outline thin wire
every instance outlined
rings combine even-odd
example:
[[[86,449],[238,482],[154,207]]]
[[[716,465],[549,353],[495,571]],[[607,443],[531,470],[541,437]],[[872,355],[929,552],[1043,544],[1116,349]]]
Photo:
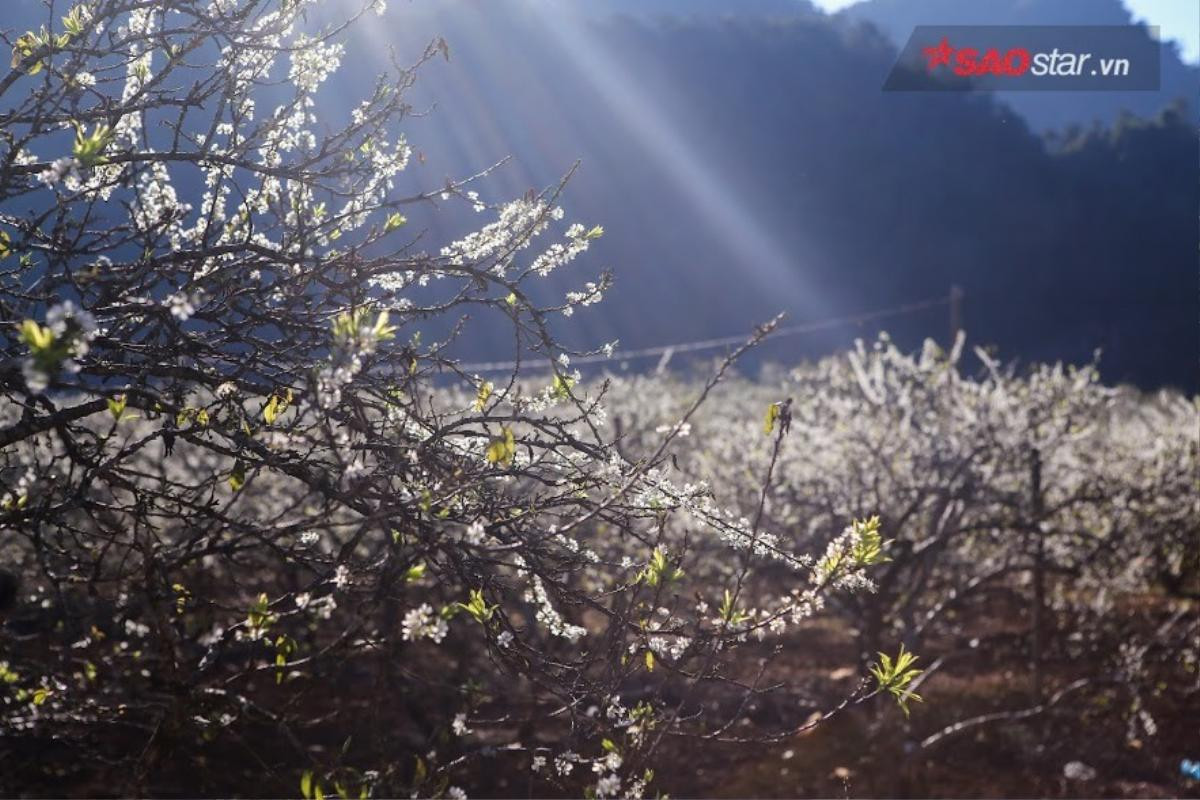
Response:
[[[949,295],[889,308],[778,328],[771,332],[765,339],[804,334],[826,329],[862,323],[879,319],[910,314],[949,304],[953,301]],[[610,354],[597,353],[571,358],[571,366],[654,357],[662,357],[669,353],[673,354],[700,351],[743,344],[749,337],[749,333],[730,336],[614,352]],[[460,370],[471,373],[500,372],[509,372],[521,366],[532,369],[542,369],[551,367],[552,363],[548,358],[528,361],[481,362],[458,365]]]

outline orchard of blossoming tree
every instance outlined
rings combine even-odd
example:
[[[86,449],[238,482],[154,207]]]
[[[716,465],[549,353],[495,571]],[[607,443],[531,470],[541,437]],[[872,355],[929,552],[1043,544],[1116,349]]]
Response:
[[[540,284],[551,272],[579,269],[604,242],[599,221],[569,218],[570,180],[515,198],[490,198],[487,171],[423,190],[410,183],[409,90],[425,63],[451,52],[441,39],[365,87],[344,119],[320,107],[320,89],[348,57],[344,32],[385,12],[383,0],[321,5],[312,0],[46,0],[46,26],[7,33],[12,65],[0,82],[0,792],[6,795],[653,796],[665,794],[935,791],[920,781],[959,747],[1026,748],[1071,786],[1094,791],[1107,753],[1136,754],[1150,771],[1172,763],[1200,692],[1197,401],[1170,392],[1151,397],[1103,386],[1092,367],[1013,370],[980,348],[981,372],[963,367],[966,339],[908,356],[885,338],[811,365],[742,377],[736,360],[773,330],[770,320],[706,370],[641,377],[581,374],[558,333],[604,297],[612,278],[592,266],[551,302]],[[550,366],[478,375],[452,355],[483,315],[506,320],[515,350]],[[409,216],[468,211],[476,230],[439,242]],[[1068,754],[1059,735],[1084,721],[1098,740]]]

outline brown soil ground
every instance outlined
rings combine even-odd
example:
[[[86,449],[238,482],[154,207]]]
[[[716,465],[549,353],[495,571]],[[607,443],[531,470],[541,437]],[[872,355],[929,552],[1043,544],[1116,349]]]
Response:
[[[993,608],[981,618],[964,621],[964,629],[1001,635],[998,644],[937,672],[920,689],[925,702],[913,704],[907,719],[889,698],[878,698],[852,707],[810,731],[776,744],[741,745],[669,738],[655,759],[656,778],[650,794],[660,787],[675,797],[1122,797],[1200,797],[1200,784],[1180,775],[1181,759],[1200,759],[1200,679],[1181,666],[1159,676],[1143,700],[1159,726],[1155,736],[1131,740],[1128,735],[1128,693],[1118,686],[1079,692],[1040,716],[979,726],[922,750],[924,738],[958,721],[982,714],[1029,707],[1031,692],[1024,619],[1018,610]],[[130,776],[105,770],[135,752],[154,751],[138,793],[156,796],[293,796],[304,762],[275,727],[263,725],[240,731],[241,739],[207,743],[183,736],[169,744],[169,731],[160,731],[152,747],[140,731],[128,738],[81,735],[88,759],[62,742],[0,735],[0,796],[107,796]],[[380,685],[374,664],[346,663],[329,692],[327,678],[293,694],[285,703],[303,706],[303,717],[326,715],[328,721],[305,732],[303,746],[311,756],[347,751],[347,763],[377,763],[389,753],[412,749],[398,737],[407,715],[443,701]],[[761,729],[787,729],[852,692],[861,674],[853,635],[844,622],[824,617],[792,632],[770,664],[765,683],[780,680],[803,689],[813,700],[801,708],[765,698],[746,710]],[[483,757],[458,783],[473,797],[563,797],[564,789],[531,775],[525,758]],[[1043,667],[1047,693],[1089,674],[1090,663],[1051,650]],[[1121,611],[1130,629],[1146,631],[1162,611],[1160,598],[1133,598]],[[1094,781],[1067,780],[1062,769],[1070,761],[1082,761],[1097,771]],[[519,735],[543,740],[550,732],[530,730]],[[268,702],[275,682],[260,689]],[[937,654],[921,653],[926,664]]]

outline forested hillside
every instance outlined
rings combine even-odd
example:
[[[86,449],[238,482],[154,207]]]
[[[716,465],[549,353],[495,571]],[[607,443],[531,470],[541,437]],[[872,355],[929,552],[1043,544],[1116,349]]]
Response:
[[[1195,283],[1200,175],[1194,110],[1135,104],[1142,117],[1114,117],[1103,127],[1076,126],[1040,134],[1004,104],[987,95],[880,92],[895,59],[894,26],[904,27],[898,7],[882,5],[875,16],[892,20],[888,33],[787,0],[743,4],[659,2],[646,6],[615,1],[578,7],[525,0],[499,0],[483,4],[451,0],[435,4],[412,3],[404,27],[354,29],[349,44],[356,56],[320,93],[325,116],[349,113],[349,99],[393,58],[407,64],[433,37],[445,37],[449,57],[424,64],[410,98],[416,111],[408,135],[423,158],[414,165],[414,180],[432,189],[511,158],[488,179],[484,200],[553,184],[577,162],[567,208],[607,228],[601,259],[619,277],[604,307],[573,319],[568,336],[576,346],[591,348],[616,339],[629,348],[741,333],[784,310],[796,322],[840,317],[945,295],[954,283],[966,289],[964,324],[974,338],[1021,360],[1088,360],[1099,347],[1107,380],[1198,388],[1195,322],[1200,313]],[[763,349],[774,360],[792,361],[834,350],[875,329],[871,325],[822,331]],[[949,325],[945,309],[886,321],[898,340],[915,346],[927,334],[945,339]],[[474,224],[473,213],[412,214],[414,225],[430,225],[430,238],[460,234]],[[461,344],[468,360],[512,358],[510,340],[493,335]],[[1070,3],[1046,18],[1064,22],[1085,12]],[[1004,20],[1035,18],[1044,5],[1022,6]],[[18,3],[31,25],[43,17],[33,0]],[[561,295],[570,280],[551,275],[545,295]],[[1191,67],[1170,84],[1200,90]],[[1078,102],[1111,104],[1120,98],[1080,92]],[[720,313],[693,313],[718,297]],[[1106,4],[1100,21],[1125,14]],[[1056,109],[1077,102],[1054,94]]]
[[[602,256],[620,275],[605,312],[574,321],[580,342],[592,345],[618,337],[630,347],[735,333],[784,310],[800,321],[890,306],[944,293],[955,283],[967,292],[965,323],[973,336],[1018,359],[1086,361],[1100,347],[1107,379],[1197,387],[1195,320],[1200,314],[1195,282],[1200,175],[1192,112],[1168,109],[1149,118],[1118,117],[1111,126],[1038,134],[1003,105],[981,95],[884,93],[879,89],[896,56],[889,41],[869,30],[810,13],[564,18],[503,3],[464,17],[450,11],[418,18],[404,39],[442,32],[451,46],[451,60],[426,68],[416,94],[439,102],[414,133],[443,178],[447,163],[471,172],[511,154],[514,161],[495,175],[497,183],[515,192],[553,180],[581,158],[569,204],[610,231]],[[774,356],[787,359],[846,345],[859,329],[792,341]],[[947,331],[944,312],[888,323],[901,342]],[[721,296],[721,314],[691,314],[698,299]],[[502,347],[472,356],[505,357]]]

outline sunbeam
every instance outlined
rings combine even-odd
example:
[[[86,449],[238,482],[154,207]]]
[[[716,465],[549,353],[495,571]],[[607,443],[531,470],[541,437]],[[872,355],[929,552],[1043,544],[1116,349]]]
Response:
[[[744,254],[744,260],[735,266],[739,278],[743,276],[768,295],[777,297],[781,310],[793,310],[804,315],[821,313],[825,307],[820,296],[803,281],[802,269],[773,233],[762,226],[732,189],[734,184],[721,174],[725,166],[701,154],[692,144],[686,128],[663,113],[660,103],[640,88],[640,80],[621,61],[611,56],[596,37],[588,34],[586,18],[578,6],[564,6],[559,13],[544,13],[540,19],[545,36],[557,42],[562,57],[572,60],[609,107],[635,134],[637,139],[678,186],[699,215],[699,221],[727,242],[731,251]]]

